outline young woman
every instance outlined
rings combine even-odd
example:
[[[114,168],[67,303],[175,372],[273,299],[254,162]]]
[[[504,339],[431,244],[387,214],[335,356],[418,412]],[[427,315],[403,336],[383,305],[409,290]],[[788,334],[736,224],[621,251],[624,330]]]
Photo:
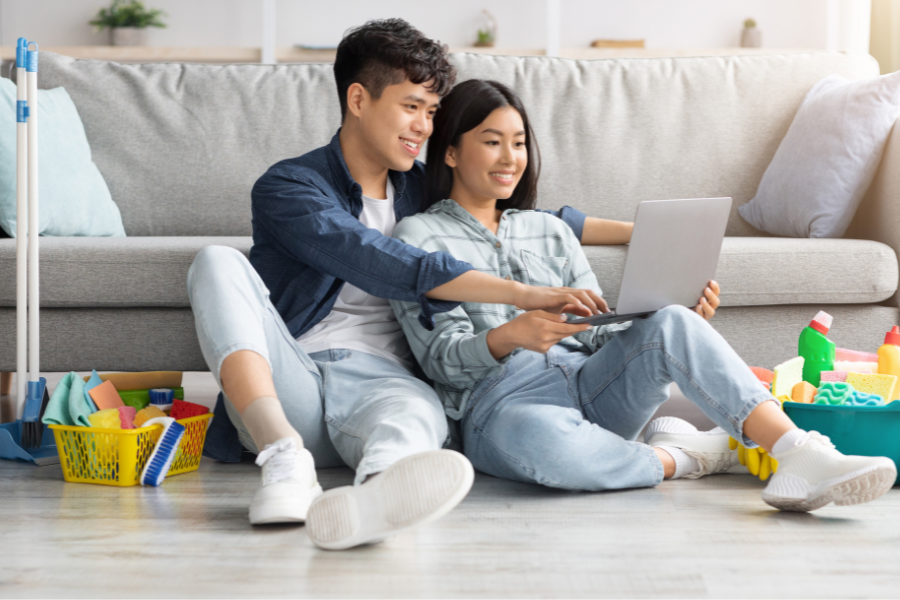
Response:
[[[464,452],[477,469],[495,476],[573,490],[598,490],[653,486],[665,478],[698,477],[735,468],[735,453],[728,449],[729,434],[749,447],[763,446],[780,464],[763,493],[763,501],[781,510],[813,510],[829,503],[854,504],[875,499],[891,487],[897,472],[888,458],[843,456],[824,435],[798,430],[731,347],[707,322],[718,303],[718,288],[712,281],[696,310],[674,305],[636,322],[595,328],[566,324],[566,316],[542,311],[521,311],[512,306],[469,303],[437,316],[433,331],[420,326],[418,304],[391,301],[420,365],[435,384],[448,416],[460,422]],[[573,232],[553,218],[534,211],[539,168],[537,146],[523,105],[512,91],[496,81],[471,80],[457,86],[445,99],[436,117],[427,156],[428,210],[403,220],[393,232],[397,238],[428,251],[444,250],[484,272],[528,284],[601,290]],[[672,381],[720,427],[704,433],[683,421],[667,417],[652,422],[645,435],[647,444],[634,441],[662,402]]]

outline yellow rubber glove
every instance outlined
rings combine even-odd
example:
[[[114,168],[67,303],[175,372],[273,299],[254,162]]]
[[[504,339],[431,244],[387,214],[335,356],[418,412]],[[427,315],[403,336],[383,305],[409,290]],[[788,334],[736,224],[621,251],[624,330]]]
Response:
[[[729,448],[737,451],[739,461],[741,465],[746,466],[748,470],[752,475],[757,476],[763,481],[767,480],[770,475],[777,471],[778,462],[769,455],[763,448],[757,448],[749,449],[739,443],[736,439],[729,437]]]

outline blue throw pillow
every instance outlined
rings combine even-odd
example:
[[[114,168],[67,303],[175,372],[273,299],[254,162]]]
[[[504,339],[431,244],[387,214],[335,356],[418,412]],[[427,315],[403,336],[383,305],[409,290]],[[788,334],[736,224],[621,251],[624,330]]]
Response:
[[[73,102],[64,87],[38,91],[39,216],[41,236],[125,236],[120,211],[112,199],[106,183],[91,157],[91,152],[81,119]],[[10,79],[0,78],[0,114],[7,115],[0,119],[0,220],[0,228],[14,238],[16,234],[16,86]]]

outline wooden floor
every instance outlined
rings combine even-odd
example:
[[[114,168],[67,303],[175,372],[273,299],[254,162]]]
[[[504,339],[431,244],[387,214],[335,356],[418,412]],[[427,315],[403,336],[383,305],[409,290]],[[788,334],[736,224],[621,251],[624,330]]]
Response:
[[[204,459],[198,472],[172,477],[160,488],[120,488],[63,482],[59,466],[40,467],[10,461],[0,461],[0,597],[759,597],[898,597],[900,586],[900,487],[873,503],[857,507],[828,507],[811,514],[777,513],[759,500],[763,484],[749,476],[723,475],[696,481],[665,482],[657,488],[598,494],[568,493],[478,475],[471,493],[458,508],[439,521],[377,545],[339,553],[314,549],[302,526],[250,527],[246,509],[260,479],[253,463],[230,465]],[[189,400],[215,391],[209,374],[192,374],[184,383]],[[352,483],[350,469],[319,470],[324,488]]]

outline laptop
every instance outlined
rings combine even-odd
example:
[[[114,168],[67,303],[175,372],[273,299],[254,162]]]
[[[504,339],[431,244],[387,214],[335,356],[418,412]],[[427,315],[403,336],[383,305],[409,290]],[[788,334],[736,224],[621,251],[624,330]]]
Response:
[[[568,324],[588,324],[597,326],[628,321],[649,316],[668,305],[682,305],[694,309],[710,281],[714,278],[732,202],[731,197],[645,201],[638,206],[634,228],[629,246],[617,305],[613,311],[592,316],[568,320]]]

